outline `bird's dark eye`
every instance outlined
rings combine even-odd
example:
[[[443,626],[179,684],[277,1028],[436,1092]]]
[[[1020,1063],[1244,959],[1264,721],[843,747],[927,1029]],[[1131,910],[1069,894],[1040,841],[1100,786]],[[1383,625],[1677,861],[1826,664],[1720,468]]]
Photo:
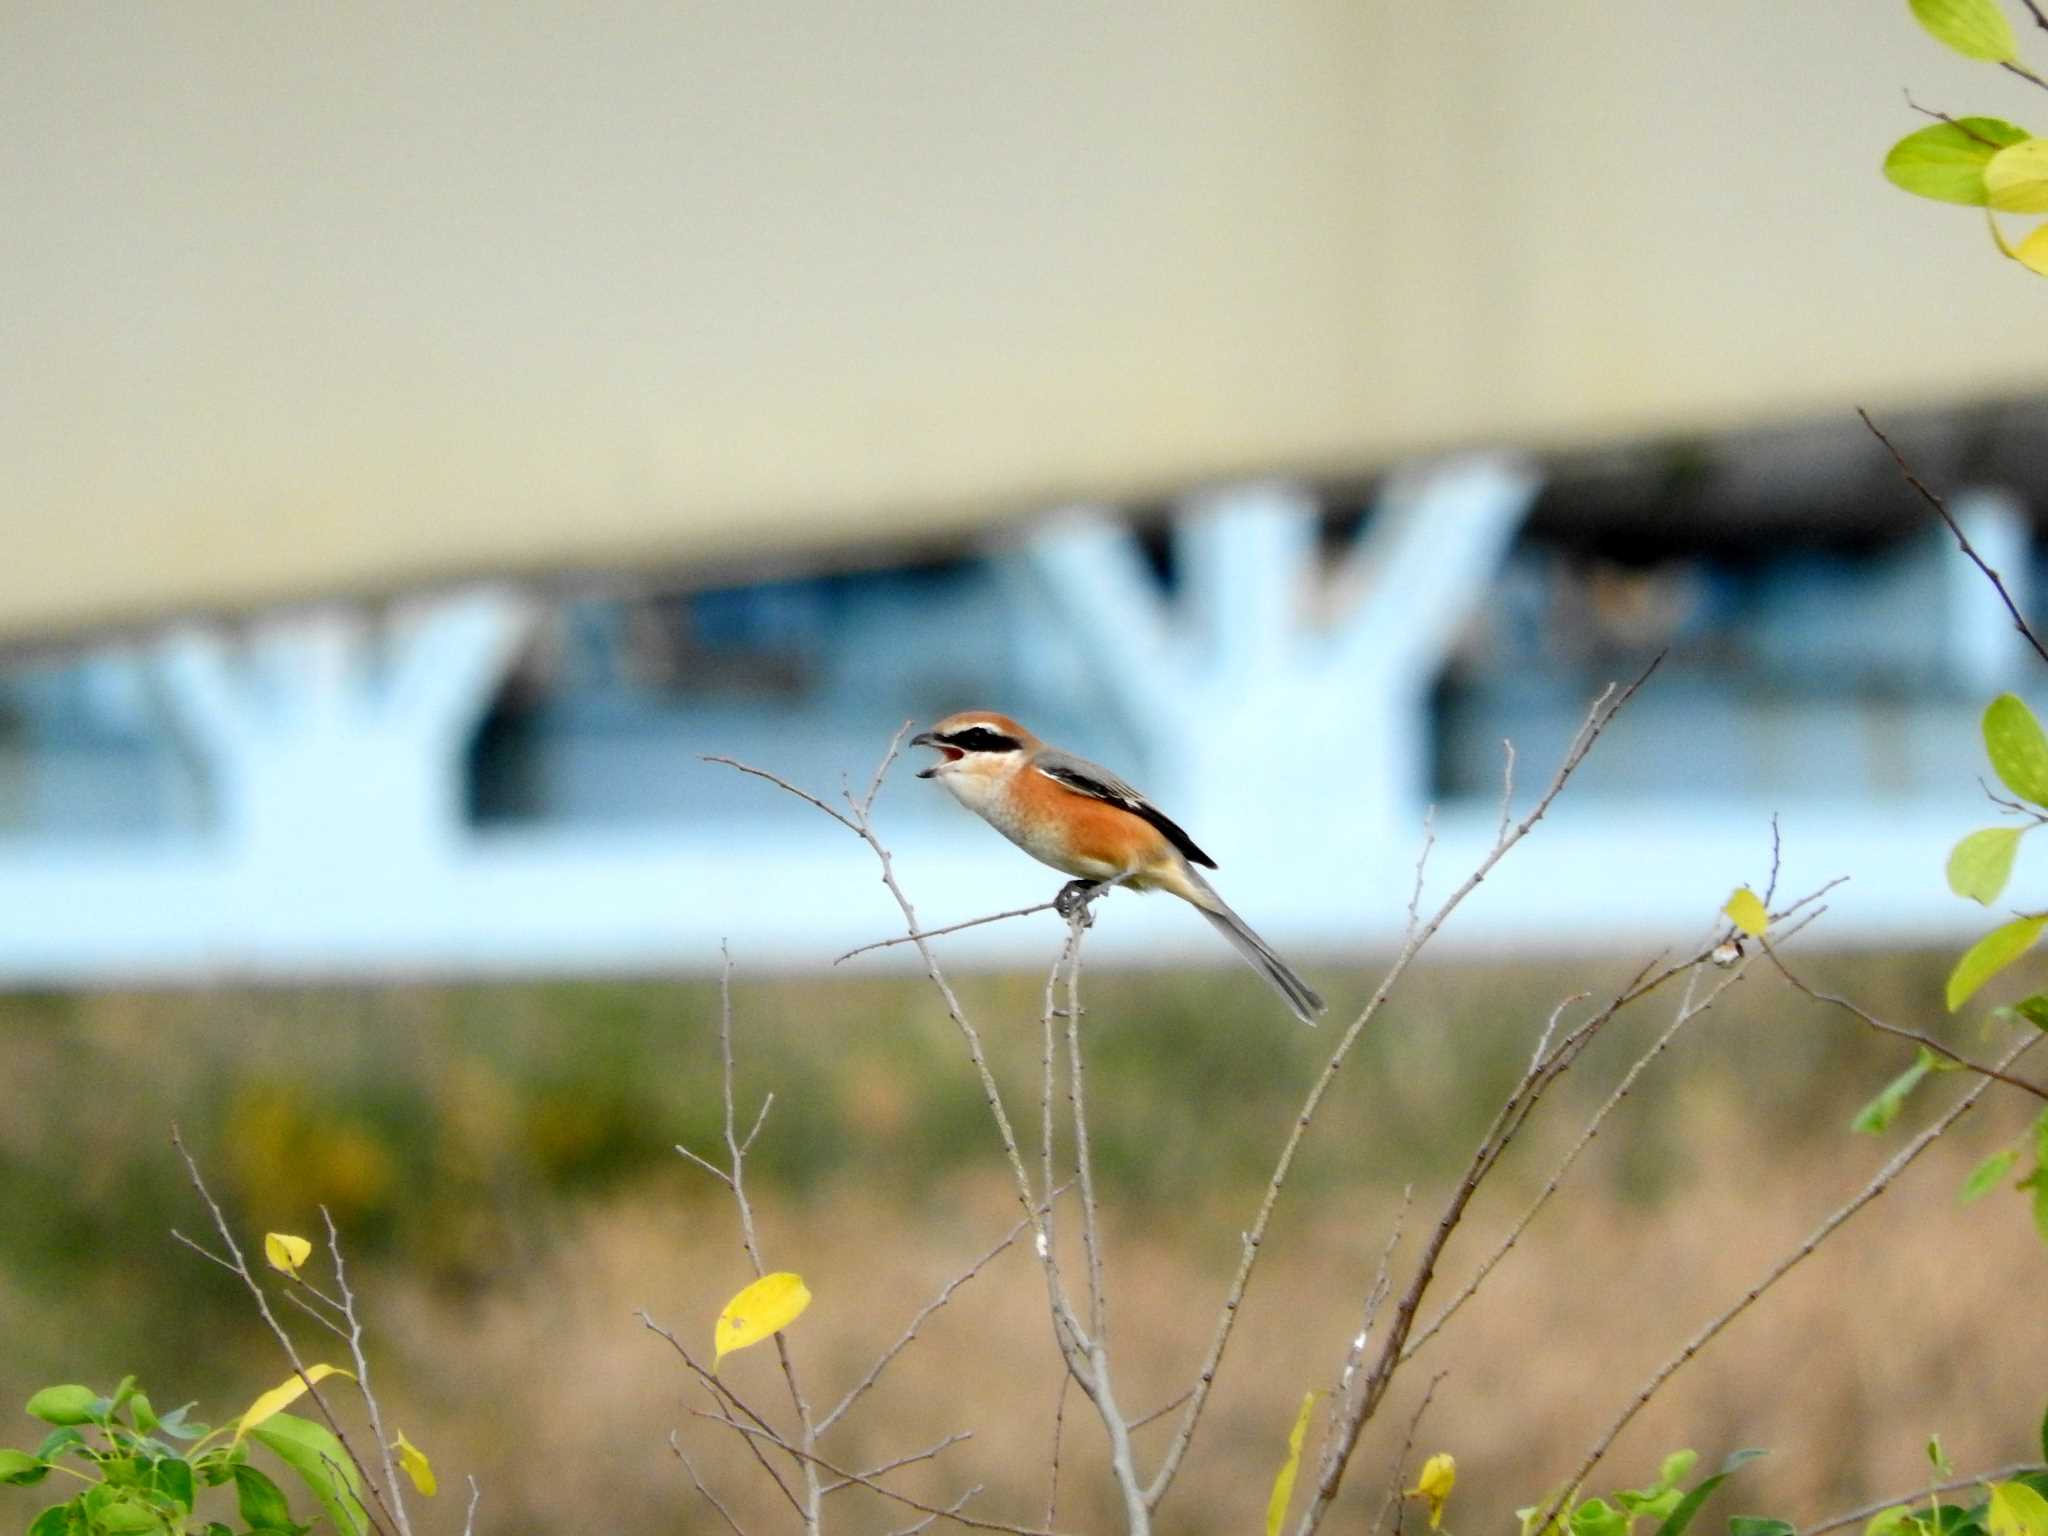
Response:
[[[951,733],[941,738],[946,744],[968,752],[1005,752],[1018,750],[1020,743],[1014,738],[982,726],[975,726]]]

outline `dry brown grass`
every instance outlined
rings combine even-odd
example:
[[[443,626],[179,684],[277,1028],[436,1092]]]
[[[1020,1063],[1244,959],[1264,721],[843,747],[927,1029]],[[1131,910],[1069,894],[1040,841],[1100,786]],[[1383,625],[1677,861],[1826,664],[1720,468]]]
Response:
[[[2048,1262],[2016,1203],[1958,1211],[1952,1190],[1973,1155],[1962,1143],[1934,1155],[1691,1366],[1619,1444],[1599,1481],[1629,1487],[1650,1480],[1662,1452],[1690,1444],[1710,1462],[1742,1445],[1772,1450],[1724,1495],[1720,1511],[1770,1511],[1803,1520],[1913,1484],[1930,1431],[1968,1468],[2025,1458],[2048,1381],[2048,1317],[2036,1303]],[[1695,1325],[1724,1307],[1867,1176],[1879,1149],[1841,1137],[1791,1161],[1761,1148],[1726,1096],[1686,1106],[1680,1187],[1653,1208],[1627,1200],[1600,1159],[1536,1226],[1471,1309],[1411,1365],[1412,1380],[1355,1464],[1342,1529],[1362,1529],[1383,1496],[1410,1405],[1430,1374],[1447,1371],[1418,1450],[1453,1449],[1461,1464],[1452,1528],[1496,1530],[1569,1467],[1638,1383]],[[787,1529],[790,1512],[719,1428],[687,1415],[701,1401],[666,1348],[632,1321],[636,1307],[697,1338],[746,1274],[722,1209],[647,1188],[585,1211],[569,1244],[541,1268],[458,1302],[391,1278],[382,1300],[398,1321],[385,1335],[408,1362],[403,1419],[447,1466],[479,1469],[495,1519],[523,1529],[643,1529],[710,1528],[661,1442],[672,1425],[750,1530]],[[842,1465],[870,1464],[966,1428],[976,1437],[900,1485],[941,1504],[971,1482],[989,1487],[979,1507],[1031,1522],[1043,1514],[1056,1370],[1037,1269],[1015,1249],[962,1291],[826,1448]],[[1161,1528],[1191,1533],[1253,1526],[1302,1390],[1326,1385],[1357,1318],[1388,1200],[1330,1199],[1286,1222],[1254,1289],[1216,1402]],[[801,1269],[819,1298],[791,1336],[815,1396],[833,1399],[897,1333],[910,1313],[1009,1221],[1003,1179],[979,1175],[939,1180],[907,1202],[844,1188],[823,1199],[762,1212],[771,1261]],[[1240,1215],[1238,1200],[1201,1213],[1124,1206],[1109,1213],[1124,1401],[1149,1406],[1178,1391],[1211,1324]],[[1069,1404],[1062,1527],[1111,1529],[1099,1434],[1078,1397]],[[771,1354],[730,1361],[731,1382],[761,1408],[784,1406]],[[1490,1201],[1452,1254],[1448,1277],[1460,1279],[1513,1202]],[[844,1494],[845,1530],[889,1530],[891,1513],[865,1494]]]

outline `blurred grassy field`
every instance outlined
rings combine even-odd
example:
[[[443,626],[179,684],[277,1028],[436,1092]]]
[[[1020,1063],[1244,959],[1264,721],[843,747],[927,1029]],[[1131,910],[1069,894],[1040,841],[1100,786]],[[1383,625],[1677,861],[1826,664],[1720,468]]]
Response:
[[[166,1138],[176,1120],[248,1239],[272,1227],[315,1234],[323,1201],[343,1226],[390,1416],[434,1455],[446,1488],[479,1477],[483,1530],[714,1529],[664,1444],[674,1426],[750,1531],[786,1528],[789,1511],[692,1407],[700,1401],[635,1309],[707,1342],[717,1306],[749,1277],[723,1192],[670,1150],[678,1140],[712,1151],[720,1119],[713,983],[0,997],[0,1406],[58,1379],[106,1386],[133,1370],[161,1404],[199,1398],[202,1417],[229,1415],[285,1370],[231,1279],[170,1241],[205,1224]],[[1355,1530],[1379,1508],[1408,1412],[1430,1374],[1447,1370],[1418,1445],[1459,1454],[1452,1531],[1496,1530],[1570,1466],[1660,1357],[1736,1297],[1959,1085],[1938,1081],[1884,1145],[1846,1133],[1847,1119],[1910,1055],[1752,973],[1658,1063],[1479,1299],[1415,1364],[1346,1485]],[[2014,1196],[1958,1211],[1954,1189],[1972,1163],[2027,1123],[2029,1103],[1997,1092],[1942,1147],[1693,1366],[1616,1450],[1610,1483],[1642,1484],[1665,1449],[1771,1448],[1715,1508],[1810,1518],[1914,1484],[1931,1430],[1965,1469],[2026,1457],[2048,1388],[2048,1257]],[[750,1166],[770,1263],[802,1271],[818,1299],[790,1336],[816,1399],[833,1401],[937,1289],[1011,1225],[1015,1202],[961,1045],[927,986],[903,979],[752,978],[735,980],[742,1104],[777,1095]],[[1197,1533],[1253,1528],[1302,1390],[1330,1383],[1405,1185],[1415,1186],[1410,1253],[1558,998],[1623,981],[1641,957],[1596,956],[1534,964],[1424,967],[1347,1066],[1294,1175],[1203,1431],[1161,1529]],[[1281,1138],[1334,1035],[1293,1025],[1247,972],[1089,977],[1092,1123],[1104,1182],[1123,1401],[1147,1407],[1186,1386]],[[850,1465],[878,1462],[964,1428],[976,1436],[901,1485],[940,1502],[979,1481],[979,1512],[1041,1519],[1058,1378],[1036,1267],[1013,1250],[958,1294],[827,1449]],[[1517,1214],[1622,1070],[1667,1018],[1674,997],[1624,1018],[1572,1071],[1476,1206],[1443,1271],[1447,1296]],[[1040,973],[963,982],[1019,1121],[1036,1125]],[[1944,957],[1855,955],[1814,960],[1812,974],[1899,1018],[1935,1019]],[[1061,1528],[1105,1528],[1098,1432],[1078,1397],[1067,1405]],[[750,1398],[778,1402],[771,1351],[727,1366]],[[840,1529],[890,1530],[901,1514],[850,1492]],[[1373,975],[1330,988],[1338,1015],[1364,999]],[[0,1500],[0,1524],[41,1507],[35,1490]],[[0,1416],[0,1445],[34,1438],[26,1419]],[[459,1529],[459,1499],[444,1494],[434,1529]]]

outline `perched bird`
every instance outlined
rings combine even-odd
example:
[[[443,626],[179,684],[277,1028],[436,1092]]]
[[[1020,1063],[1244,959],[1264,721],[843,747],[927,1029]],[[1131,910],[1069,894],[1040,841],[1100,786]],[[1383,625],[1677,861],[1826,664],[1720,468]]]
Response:
[[[1195,907],[1280,994],[1305,1023],[1325,1010],[1325,1002],[1221,899],[1195,866],[1217,867],[1183,830],[1130,785],[1099,766],[1047,744],[1009,717],[985,711],[955,713],[913,738],[910,745],[934,747],[942,757],[916,776],[937,779],[956,799],[1037,860],[1077,878],[1061,891],[1058,907],[1066,915],[1104,882],[1115,880],[1136,890],[1167,890]]]

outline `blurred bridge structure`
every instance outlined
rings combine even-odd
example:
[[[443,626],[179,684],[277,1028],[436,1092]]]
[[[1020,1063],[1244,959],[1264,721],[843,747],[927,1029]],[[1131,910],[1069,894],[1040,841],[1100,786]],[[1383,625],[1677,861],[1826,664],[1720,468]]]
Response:
[[[1897,76],[1949,78],[1902,13],[1855,28],[1760,1],[1604,19],[1601,47],[1550,16],[1467,7],[1200,4],[1154,15],[880,1],[853,20],[795,5],[693,7],[565,27],[536,11],[22,7],[0,19],[0,71],[18,127],[0,147],[19,237],[1,274],[0,442],[9,529],[0,588],[0,986],[701,970],[727,939],[750,964],[809,966],[899,927],[866,849],[811,809],[701,757],[738,757],[827,795],[865,779],[897,726],[975,704],[1001,709],[1141,783],[1218,857],[1223,892],[1283,949],[1334,961],[1399,942],[1427,819],[1432,893],[1467,874],[1496,835],[1506,739],[1526,808],[1602,685],[1670,657],[1533,841],[1486,881],[1451,941],[1542,949],[1699,934],[1733,884],[1765,880],[1778,816],[1789,891],[1848,873],[1829,922],[1836,939],[1876,944],[1962,933],[1980,918],[1943,887],[1946,846],[1986,818],[1975,718],[1992,692],[2042,686],[1998,605],[1849,413],[1870,404],[2025,603],[2043,576],[2036,509],[2048,503],[2048,363],[1968,222],[1902,200],[1877,178]],[[899,767],[879,804],[881,828],[928,926],[1045,898],[1059,882]],[[1172,905],[1117,897],[1094,945],[1121,962],[1227,958]],[[1048,916],[946,940],[974,964],[1044,959]],[[1794,99],[1806,127],[1779,140],[1746,131]]]

